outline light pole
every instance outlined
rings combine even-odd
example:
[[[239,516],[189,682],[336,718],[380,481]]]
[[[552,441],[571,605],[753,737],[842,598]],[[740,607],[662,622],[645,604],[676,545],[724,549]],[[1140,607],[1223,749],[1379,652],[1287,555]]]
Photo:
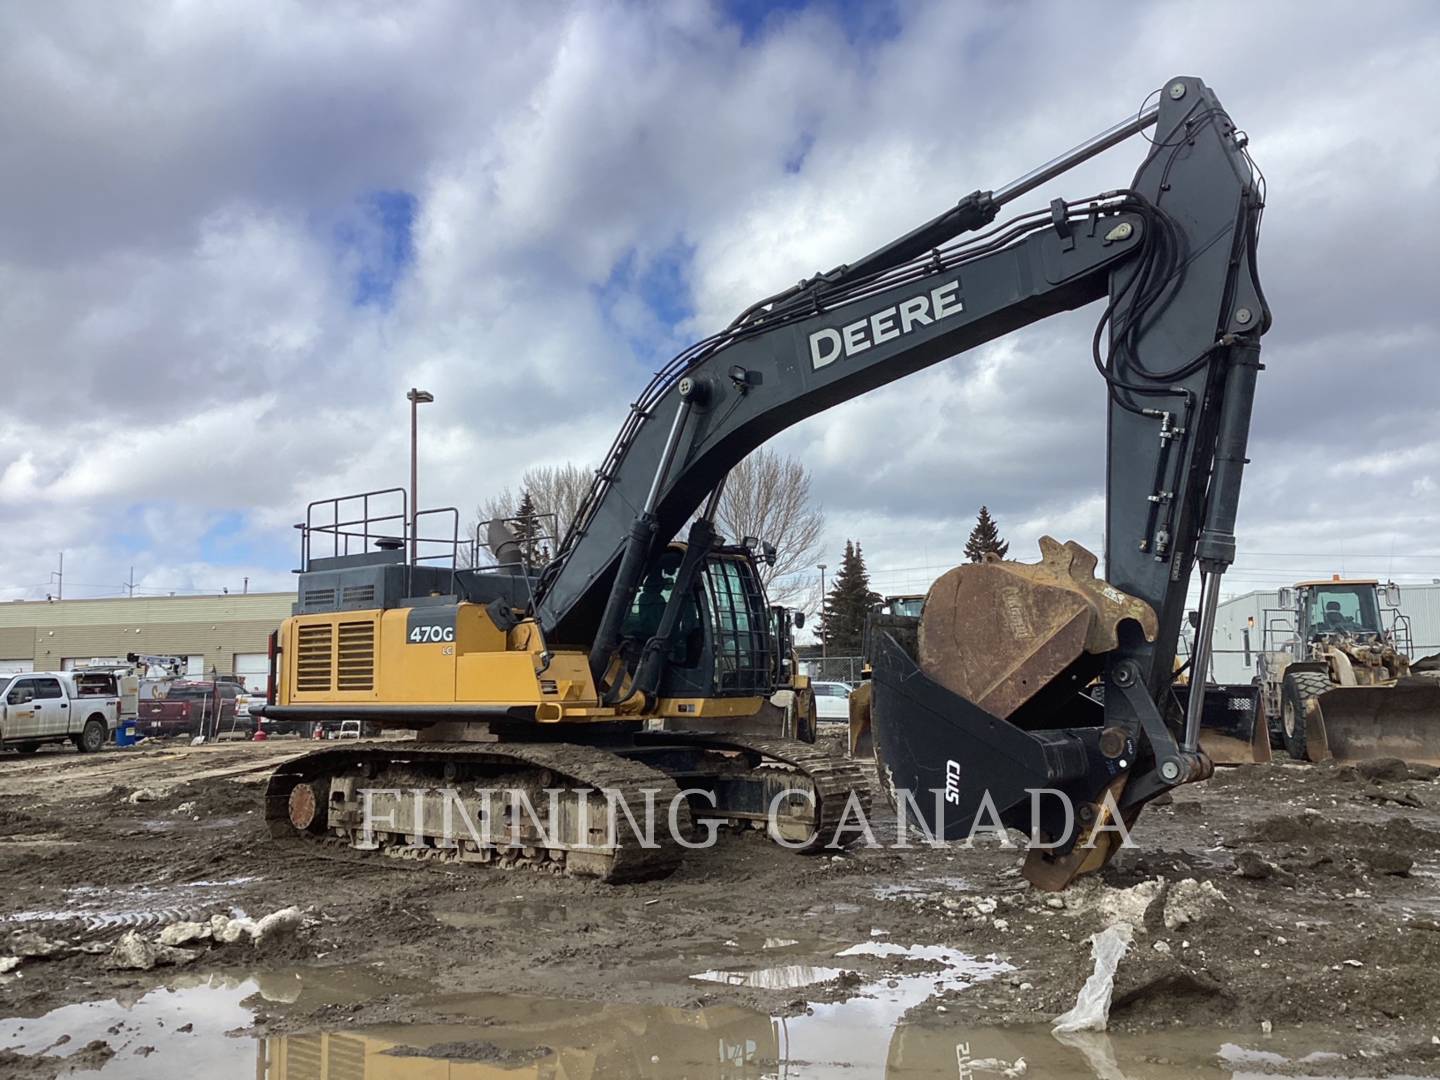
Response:
[[[418,404],[434,402],[433,394],[412,387],[406,396],[411,405],[410,485],[410,505],[411,515],[409,524],[411,537],[410,550],[410,561],[413,566],[418,559]]]
[[[825,572],[828,564],[817,564],[821,577],[820,632],[822,655],[823,660],[826,655],[826,629],[824,616],[825,594]]]

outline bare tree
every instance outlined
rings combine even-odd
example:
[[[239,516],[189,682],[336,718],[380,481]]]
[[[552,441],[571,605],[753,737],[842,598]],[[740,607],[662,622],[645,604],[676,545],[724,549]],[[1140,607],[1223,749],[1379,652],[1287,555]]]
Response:
[[[825,528],[824,514],[814,503],[808,469],[798,460],[762,447],[738,464],[730,473],[717,512],[717,529],[729,540],[737,543],[749,535],[777,546],[777,560],[773,567],[761,562],[759,568],[771,601],[815,614],[822,604],[813,570]],[[527,493],[539,515],[556,514],[559,539],[565,535],[593,481],[593,472],[570,463],[559,466],[538,466],[525,470],[518,493],[506,487],[477,506],[470,533],[485,541],[485,524],[491,520],[515,517]],[[548,531],[548,519],[541,524]],[[488,553],[482,549],[482,562]]]
[[[748,536],[775,544],[778,555],[774,566],[759,565],[771,602],[799,608],[811,613],[819,608],[818,588],[811,572],[820,553],[825,524],[824,514],[814,502],[809,471],[799,460],[762,447],[740,462],[730,473],[716,514],[719,531],[734,543]]]
[[[530,494],[540,514],[555,514],[557,521],[557,542],[565,536],[594,480],[594,471],[568,462],[559,466],[538,466],[525,470],[521,480],[522,489]]]
[[[539,541],[541,546],[553,552],[555,545],[564,537],[575,517],[593,479],[592,472],[568,462],[559,466],[535,466],[526,470],[522,475],[518,494],[507,486],[477,505],[470,531],[471,536],[478,535],[482,546],[486,539],[486,525],[490,520],[516,517],[527,494],[539,518],[539,531],[548,536],[552,526],[550,515],[555,515],[556,538]],[[481,551],[481,562],[487,561],[485,550]]]

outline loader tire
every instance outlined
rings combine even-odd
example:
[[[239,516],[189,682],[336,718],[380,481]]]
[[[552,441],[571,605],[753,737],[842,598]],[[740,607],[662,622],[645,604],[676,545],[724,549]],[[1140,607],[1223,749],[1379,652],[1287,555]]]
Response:
[[[1285,748],[1292,758],[1298,760],[1307,760],[1307,722],[1316,705],[1317,698],[1334,685],[1327,674],[1322,672],[1302,671],[1286,675],[1283,681],[1281,726]]]

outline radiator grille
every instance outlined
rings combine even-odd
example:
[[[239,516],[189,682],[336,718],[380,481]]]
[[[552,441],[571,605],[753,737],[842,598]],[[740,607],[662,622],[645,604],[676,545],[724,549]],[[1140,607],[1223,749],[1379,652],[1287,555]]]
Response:
[[[344,691],[361,691],[374,689],[375,624],[369,621],[343,622],[339,626],[338,669],[338,689]]]
[[[330,623],[311,625],[301,625],[298,630],[297,650],[296,687],[299,692],[326,692],[332,689],[333,645],[333,628]]]

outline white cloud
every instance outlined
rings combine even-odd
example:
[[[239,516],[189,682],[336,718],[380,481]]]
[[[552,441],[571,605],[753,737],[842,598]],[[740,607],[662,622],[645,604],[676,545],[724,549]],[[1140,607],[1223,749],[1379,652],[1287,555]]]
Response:
[[[134,561],[157,586],[287,579],[292,523],[311,498],[404,482],[409,385],[437,394],[423,414],[424,499],[470,507],[533,463],[597,460],[659,355],[716,328],[757,297],[870,250],[980,187],[994,187],[1113,121],[1178,70],[1205,76],[1248,132],[1270,185],[1261,264],[1276,316],[1257,408],[1241,541],[1258,552],[1435,552],[1439,387],[1433,290],[1440,116],[1424,107],[1440,21],[1425,3],[1395,4],[1357,35],[1347,6],[1227,5],[1097,6],[1102,38],[1077,48],[1073,26],[1025,8],[918,4],[897,9],[898,32],[872,41],[827,8],[772,16],[750,40],[713,4],[524,6],[346,4],[338,9],[274,0],[239,6],[45,4],[0,13],[0,185],[0,326],[8,423],[0,430],[0,505],[18,542],[0,548],[0,596],[34,595],[63,547],[76,581],[120,581]],[[832,522],[832,547],[854,534],[878,572],[907,580],[956,560],[978,504],[989,503],[1023,557],[1043,530],[1099,544],[1104,399],[1088,360],[1089,311],[1057,319],[806,421],[780,438],[809,461]],[[380,190],[414,194],[413,255],[387,304],[354,304],[361,252],[336,243],[346,223],[376,243],[364,200]],[[1035,195],[1034,205],[1125,183],[1140,145],[1123,147]],[[692,253],[668,289],[653,278],[679,250]],[[216,522],[241,521],[239,545],[214,545]],[[1257,575],[1304,561],[1241,557]],[[677,330],[665,316],[693,311]]]

